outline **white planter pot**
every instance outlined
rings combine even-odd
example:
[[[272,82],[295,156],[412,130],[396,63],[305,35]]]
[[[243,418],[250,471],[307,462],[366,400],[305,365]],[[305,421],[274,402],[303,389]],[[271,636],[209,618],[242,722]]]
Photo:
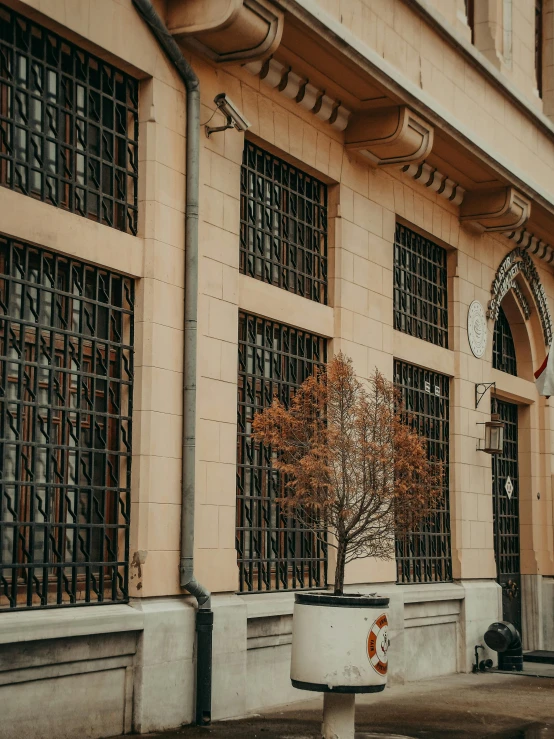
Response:
[[[387,654],[389,643],[387,614],[389,599],[384,597],[351,595],[341,596],[318,593],[297,593],[295,597],[291,667],[291,680],[294,687],[301,689],[322,692],[351,693],[366,693],[382,691],[386,686],[388,661]]]

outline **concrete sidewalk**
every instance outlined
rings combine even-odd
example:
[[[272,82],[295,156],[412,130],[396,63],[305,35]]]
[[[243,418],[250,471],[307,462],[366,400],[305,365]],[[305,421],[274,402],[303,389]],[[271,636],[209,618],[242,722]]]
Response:
[[[357,696],[357,730],[362,738],[366,732],[380,733],[386,736],[392,734],[429,739],[461,739],[495,737],[499,739],[554,739],[554,679],[494,673],[477,675],[457,675],[389,688],[379,695]],[[241,720],[218,722],[208,728],[184,727],[175,731],[147,736],[168,739],[198,739],[207,737],[253,739],[320,739],[322,699],[318,696],[313,700],[289,705],[273,711]]]

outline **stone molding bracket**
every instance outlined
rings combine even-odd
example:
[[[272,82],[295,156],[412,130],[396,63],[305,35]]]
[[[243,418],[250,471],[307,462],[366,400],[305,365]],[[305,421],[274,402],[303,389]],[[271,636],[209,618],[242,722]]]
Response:
[[[330,97],[325,92],[314,85],[306,78],[299,75],[289,66],[283,64],[275,59],[271,58],[265,61],[253,61],[243,65],[250,74],[257,76],[266,84],[275,89],[285,97],[295,102],[302,108],[312,113],[321,120],[328,123],[338,131],[342,131],[346,128],[351,112],[340,101]]]
[[[474,191],[466,193],[460,209],[460,221],[474,231],[478,233],[489,232],[503,232],[521,229],[529,219],[531,210],[531,201],[513,187],[505,187],[491,190]]]
[[[284,13],[269,0],[168,0],[167,26],[174,37],[217,64],[236,64],[267,57],[273,53],[279,45],[283,31]]]
[[[466,191],[460,184],[454,181],[434,167],[425,162],[411,164],[400,165],[401,171],[433,192],[449,201],[455,205],[461,205]]]
[[[345,144],[348,149],[357,151],[375,166],[384,166],[404,164],[416,164],[424,160],[430,153],[433,145],[434,131],[432,126],[405,105],[360,112],[353,114],[345,133]]]

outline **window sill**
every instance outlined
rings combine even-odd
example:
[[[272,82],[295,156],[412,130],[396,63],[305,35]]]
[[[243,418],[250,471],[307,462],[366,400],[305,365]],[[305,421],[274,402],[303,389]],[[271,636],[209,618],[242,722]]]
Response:
[[[334,314],[333,307],[319,303],[243,274],[239,274],[239,308],[245,312],[265,317],[275,321],[297,327],[319,335],[325,338],[332,338],[334,334]]]
[[[35,610],[0,613],[0,644],[63,638],[115,632],[138,631],[143,630],[143,614],[129,605],[115,604],[113,605],[70,607],[62,607],[49,610]]]

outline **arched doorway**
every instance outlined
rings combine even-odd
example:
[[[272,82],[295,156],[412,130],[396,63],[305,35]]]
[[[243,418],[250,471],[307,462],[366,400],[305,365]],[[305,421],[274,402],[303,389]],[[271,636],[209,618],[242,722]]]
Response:
[[[494,547],[498,581],[502,586],[503,617],[524,630],[523,638],[526,649],[541,649],[546,617],[542,604],[543,574],[551,571],[549,508],[547,502],[536,504],[541,498],[539,480],[550,478],[550,459],[548,454],[550,427],[549,408],[538,402],[538,396],[532,385],[535,371],[541,364],[552,342],[553,332],[548,300],[535,264],[524,248],[517,247],[503,257],[492,283],[487,315],[494,323],[494,337],[492,359],[496,382],[495,398],[491,401],[491,410],[498,412],[506,425],[506,441],[502,454],[492,459],[492,495]],[[540,443],[542,437],[545,443],[543,454]]]
[[[522,627],[521,575],[520,566],[520,526],[518,444],[518,405],[493,397],[491,401],[491,413],[498,413],[505,425],[503,453],[492,457],[492,491],[493,513],[494,547],[498,582],[502,588],[502,597],[503,619],[511,622],[521,633]],[[509,374],[517,375],[517,360],[514,342],[509,322],[502,307],[495,323],[493,345],[493,367]]]

